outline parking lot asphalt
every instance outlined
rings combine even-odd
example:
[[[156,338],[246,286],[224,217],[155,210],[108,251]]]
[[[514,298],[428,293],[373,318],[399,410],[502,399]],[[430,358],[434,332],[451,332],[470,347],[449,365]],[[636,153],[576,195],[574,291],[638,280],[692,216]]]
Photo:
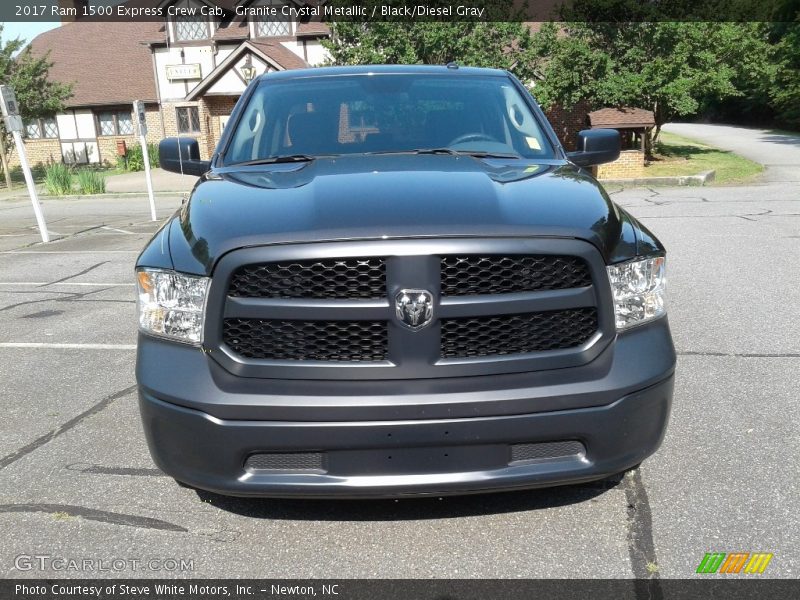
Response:
[[[610,190],[613,198],[659,235],[669,250],[669,316],[679,356],[674,406],[667,437],[660,451],[621,481],[516,493],[393,501],[293,501],[226,498],[181,487],[153,467],[144,441],[133,387],[136,331],[132,268],[137,253],[159,224],[150,222],[146,198],[46,201],[45,210],[55,242],[39,244],[29,203],[0,201],[0,529],[0,573],[7,577],[178,576],[211,577],[692,577],[705,552],[773,552],[765,577],[800,576],[800,521],[797,517],[800,385],[800,212],[795,181],[737,187]],[[19,569],[19,555],[129,562],[118,571]],[[182,559],[193,568],[182,572],[145,568],[150,559]],[[158,218],[165,219],[180,203],[180,196],[158,198]]]

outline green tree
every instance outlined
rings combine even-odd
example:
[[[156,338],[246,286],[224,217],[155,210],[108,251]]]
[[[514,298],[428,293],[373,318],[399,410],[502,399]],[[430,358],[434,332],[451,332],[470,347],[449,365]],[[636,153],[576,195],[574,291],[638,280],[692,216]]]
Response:
[[[656,125],[651,135],[650,146],[657,139],[663,124],[673,119],[696,114],[702,103],[743,94],[737,86],[743,73],[767,72],[771,51],[767,36],[767,28],[761,23],[697,22],[603,22],[572,21],[559,24],[546,24],[537,35],[535,46],[543,59],[535,94],[545,107],[557,103],[570,107],[580,100],[587,100],[593,108],[608,106],[629,106],[648,109],[654,113]]]
[[[3,24],[0,24],[0,83],[11,86],[15,91],[22,117],[26,119],[52,116],[64,108],[64,103],[71,95],[71,86],[49,80],[48,76],[49,70],[52,65],[47,56],[37,57],[31,52],[29,47],[22,50],[25,46],[25,41],[18,38],[13,40],[2,41]],[[8,153],[14,141],[10,133],[6,131],[4,125],[0,122],[0,154],[7,186],[11,189],[11,180],[7,159]]]
[[[771,36],[775,43],[774,48],[775,66],[774,77],[769,86],[768,91],[771,106],[776,110],[778,121],[783,124],[800,130],[800,10],[794,16],[794,22],[774,23],[771,28]]]
[[[523,23],[511,0],[496,0],[483,3],[487,11],[486,16],[489,20],[481,22],[448,20],[416,21],[401,18],[385,21],[348,22],[340,21],[331,24],[332,36],[322,43],[331,54],[330,64],[341,65],[376,64],[434,64],[443,65],[453,61],[461,65],[510,69],[523,80],[533,78],[533,66],[536,61],[530,29]]]

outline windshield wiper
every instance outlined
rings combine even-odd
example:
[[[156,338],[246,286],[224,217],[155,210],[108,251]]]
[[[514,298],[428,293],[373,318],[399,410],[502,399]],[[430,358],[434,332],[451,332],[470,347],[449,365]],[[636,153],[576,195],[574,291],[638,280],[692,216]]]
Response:
[[[456,156],[469,156],[477,158],[510,158],[517,159],[522,158],[518,155],[513,153],[501,153],[473,150],[457,150],[445,147],[438,148],[427,148],[407,150],[369,152],[368,154],[380,155],[383,154],[406,154],[429,155],[444,154]]]
[[[246,166],[284,163],[299,162],[310,162],[318,158],[323,157],[336,156],[334,155],[322,155],[314,156],[302,154],[295,154],[293,155],[284,155],[261,158],[248,161],[234,163],[225,166]]]
[[[514,153],[502,153],[482,151],[464,151],[460,154],[465,154],[477,158],[496,158],[500,159],[504,158],[517,159],[523,158],[519,155]]]

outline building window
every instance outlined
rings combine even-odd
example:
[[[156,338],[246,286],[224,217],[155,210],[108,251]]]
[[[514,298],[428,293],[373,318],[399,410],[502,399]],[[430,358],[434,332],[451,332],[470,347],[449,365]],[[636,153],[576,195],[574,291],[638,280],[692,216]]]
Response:
[[[176,109],[177,113],[177,122],[178,132],[182,134],[195,133],[200,133],[200,125],[199,112],[197,106],[192,106],[188,107],[179,107]]]
[[[113,111],[104,111],[97,114],[98,127],[100,136],[129,135],[134,135],[134,130],[131,112],[130,110],[117,110]]]
[[[175,34],[178,41],[206,40],[209,36],[208,29],[208,23],[200,17],[186,17],[175,20]]]
[[[287,20],[278,21],[265,18],[256,22],[256,37],[268,37],[287,36],[291,35],[291,23]]]
[[[58,128],[55,118],[51,117],[47,118],[32,119],[25,122],[25,137],[29,139],[54,139],[58,138]]]

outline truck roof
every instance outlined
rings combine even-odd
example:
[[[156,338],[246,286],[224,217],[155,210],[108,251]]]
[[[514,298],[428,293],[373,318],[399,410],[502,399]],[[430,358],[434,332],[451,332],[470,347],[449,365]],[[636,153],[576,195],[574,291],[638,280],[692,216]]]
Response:
[[[322,67],[277,71],[260,75],[256,81],[316,77],[327,77],[347,75],[380,74],[445,74],[456,77],[482,76],[507,77],[509,72],[500,69],[439,65],[357,65],[355,66],[344,66]]]

